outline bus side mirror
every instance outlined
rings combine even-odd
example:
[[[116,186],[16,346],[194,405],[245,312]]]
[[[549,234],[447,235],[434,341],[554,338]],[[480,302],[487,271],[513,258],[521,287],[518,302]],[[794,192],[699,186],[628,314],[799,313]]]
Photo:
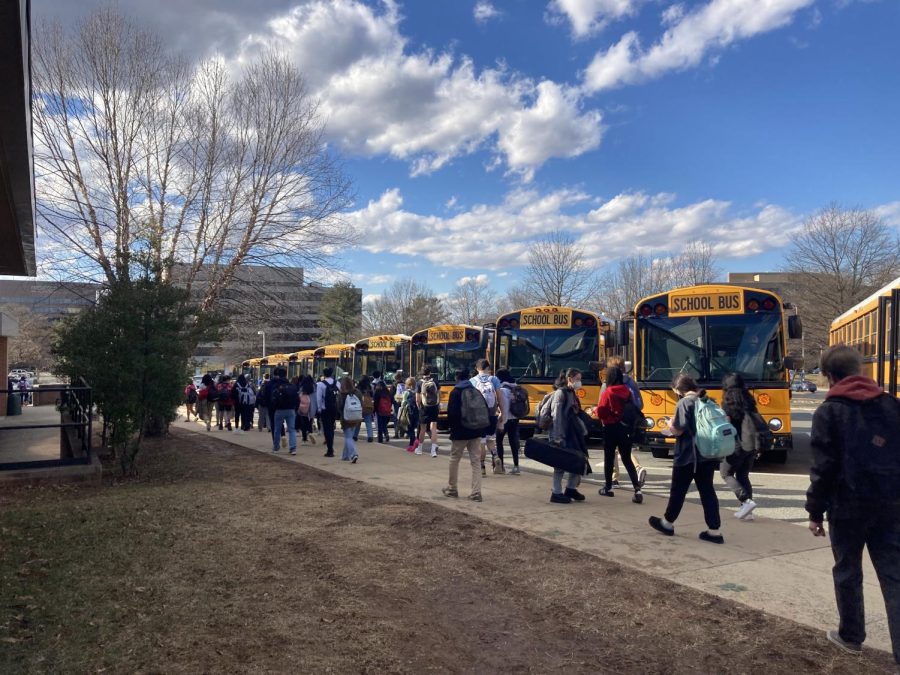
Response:
[[[798,315],[793,315],[788,317],[788,334],[790,339],[801,339],[803,334],[803,330],[801,317]]]
[[[617,347],[626,347],[629,343],[629,329],[628,322],[621,321],[616,324],[615,341]]]

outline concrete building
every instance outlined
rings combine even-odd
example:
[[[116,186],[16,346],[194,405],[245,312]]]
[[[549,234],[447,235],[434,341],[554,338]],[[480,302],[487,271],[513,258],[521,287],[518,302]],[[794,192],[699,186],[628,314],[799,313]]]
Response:
[[[289,353],[319,346],[322,342],[322,330],[319,325],[322,299],[329,287],[313,282],[306,282],[303,268],[277,268],[253,265],[238,267],[235,279],[223,294],[222,307],[229,316],[232,325],[221,344],[200,344],[195,359],[213,369],[230,367],[245,359],[263,355],[263,337],[266,354]],[[193,299],[198,302],[205,293],[207,283],[206,270],[201,269],[192,288]],[[176,266],[173,272],[173,279],[184,278],[185,267]],[[360,288],[358,312],[361,321],[362,293]]]
[[[99,284],[83,283],[69,283],[50,281],[16,279],[12,280],[0,279],[0,306],[17,307],[43,317],[49,321],[54,322],[67,315],[73,314],[87,307],[94,305],[101,287]]]

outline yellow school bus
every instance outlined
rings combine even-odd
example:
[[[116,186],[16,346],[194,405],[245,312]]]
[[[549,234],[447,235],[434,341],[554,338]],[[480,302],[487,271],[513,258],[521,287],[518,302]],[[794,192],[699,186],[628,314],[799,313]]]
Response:
[[[531,410],[521,423],[522,436],[527,437],[533,434],[536,409],[543,397],[553,389],[553,384],[561,372],[569,368],[578,368],[582,373],[583,387],[576,393],[583,407],[587,412],[598,404],[600,388],[600,369],[606,358],[607,335],[612,325],[595,313],[569,307],[551,306],[540,306],[522,309],[502,315],[497,319],[496,346],[493,363],[495,372],[502,368],[507,369],[511,375],[528,393]],[[591,432],[600,432],[598,425]]]
[[[361,339],[355,344],[354,357],[353,377],[357,382],[364,375],[372,376],[376,372],[381,372],[386,383],[390,384],[394,382],[396,372],[406,370],[409,364],[410,336],[398,334],[374,336]]]
[[[450,392],[455,383],[455,372],[459,369],[466,369],[474,373],[475,363],[482,358],[491,359],[495,331],[492,326],[476,326],[460,324],[435,326],[414,333],[410,340],[410,371],[418,380],[425,365],[430,366],[433,376],[440,385],[440,410],[438,422],[439,429],[447,428],[446,411]]]
[[[641,391],[647,428],[646,438],[641,447],[652,452],[655,457],[667,457],[675,442],[660,433],[674,412],[678,400],[670,388],[674,377],[681,373],[689,375],[716,400],[721,401],[723,377],[731,372],[742,375],[757,402],[759,411],[775,435],[774,446],[767,459],[783,463],[792,447],[789,371],[794,365],[786,355],[787,338],[801,338],[802,327],[798,316],[785,314],[788,309],[777,295],[769,291],[735,286],[713,284],[681,288],[642,299],[637,303],[631,320],[621,322],[617,330],[617,343],[627,345],[633,328],[633,377]]]
[[[829,345],[843,344],[857,348],[862,354],[864,362],[863,373],[873,379],[890,394],[900,397],[900,311],[900,277],[893,281],[853,307],[832,322],[829,335]]]
[[[314,352],[313,359],[313,376],[316,381],[324,375],[324,368],[332,367],[334,379],[338,380],[346,375],[352,375],[354,344],[332,344],[317,348]]]
[[[262,360],[261,358],[254,358],[243,361],[241,365],[241,372],[255,384],[260,376],[260,364]]]
[[[315,349],[309,349],[292,353],[288,355],[288,378],[299,377],[313,374],[313,361]]]
[[[273,354],[259,359],[259,377],[262,378],[264,374],[268,373],[272,378],[274,369],[279,366],[287,368],[289,361],[289,354]]]

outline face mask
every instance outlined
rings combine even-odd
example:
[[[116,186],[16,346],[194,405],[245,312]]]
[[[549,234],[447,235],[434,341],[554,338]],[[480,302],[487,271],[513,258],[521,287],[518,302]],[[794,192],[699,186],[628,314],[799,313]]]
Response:
[[[582,387],[582,383],[581,378],[577,380],[573,381],[571,385],[573,389],[581,389]]]

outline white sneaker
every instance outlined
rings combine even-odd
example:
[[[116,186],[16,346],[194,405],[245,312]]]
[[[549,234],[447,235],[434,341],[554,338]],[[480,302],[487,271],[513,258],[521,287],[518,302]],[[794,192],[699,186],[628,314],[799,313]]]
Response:
[[[751,522],[755,520],[754,514],[751,511],[751,513],[746,516],[746,517],[741,520],[744,522]]]
[[[749,500],[745,501],[734,515],[737,519],[745,519],[752,514],[753,510],[758,506],[753,500]]]
[[[438,449],[435,447],[434,446],[431,450],[431,457],[434,458],[438,457]]]
[[[414,452],[415,455],[421,455],[423,454],[421,448],[417,446]]]

